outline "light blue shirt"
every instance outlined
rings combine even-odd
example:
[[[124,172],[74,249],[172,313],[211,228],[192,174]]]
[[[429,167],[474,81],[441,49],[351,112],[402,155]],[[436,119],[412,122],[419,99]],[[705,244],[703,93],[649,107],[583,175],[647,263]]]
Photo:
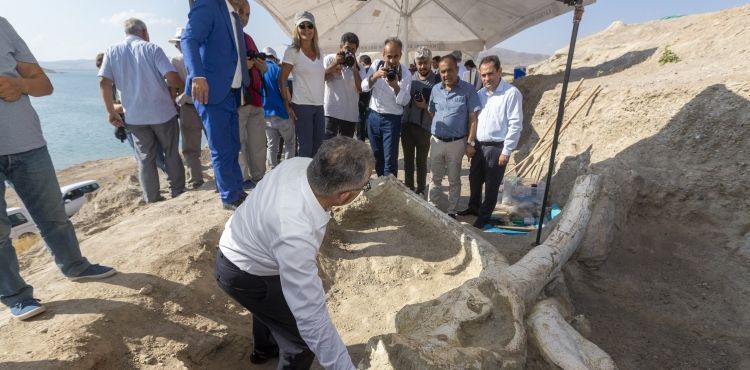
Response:
[[[125,113],[125,123],[133,125],[158,124],[167,122],[177,114],[175,107],[164,79],[168,72],[176,72],[175,68],[160,47],[133,35],[129,35],[124,42],[111,46],[105,53],[102,65],[98,75],[113,81],[119,91]]]
[[[502,80],[494,91],[488,92],[486,88],[483,88],[477,92],[482,108],[478,118],[476,139],[481,142],[504,142],[503,146],[502,155],[509,155],[516,147],[519,141],[522,129],[523,121],[522,95],[516,87]]]
[[[432,123],[431,134],[439,138],[459,138],[467,135],[469,122],[469,113],[481,111],[481,106],[476,91],[472,85],[460,79],[457,85],[450,91],[445,88],[443,83],[436,84],[432,89],[428,110],[434,114]]]

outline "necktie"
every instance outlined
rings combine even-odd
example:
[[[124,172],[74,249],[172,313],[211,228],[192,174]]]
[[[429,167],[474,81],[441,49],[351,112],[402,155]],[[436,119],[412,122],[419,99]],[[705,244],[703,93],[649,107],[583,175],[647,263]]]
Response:
[[[236,37],[237,41],[239,58],[240,66],[242,77],[242,86],[246,88],[248,87],[250,82],[250,78],[247,66],[247,54],[245,41],[244,37],[244,33],[242,30],[241,22],[239,18],[238,13],[232,11],[232,16],[234,17],[236,29]]]

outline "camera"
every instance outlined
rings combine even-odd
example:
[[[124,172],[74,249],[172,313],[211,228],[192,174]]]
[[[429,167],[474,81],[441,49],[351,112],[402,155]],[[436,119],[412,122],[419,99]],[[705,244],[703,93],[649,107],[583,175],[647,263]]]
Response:
[[[253,59],[257,59],[265,60],[270,57],[266,54],[261,52],[255,52],[248,50],[247,53],[247,57]]]
[[[386,78],[388,81],[392,81],[396,80],[399,76],[399,73],[398,68],[392,67],[391,67],[386,70]]]
[[[347,50],[341,51],[338,54],[343,56],[343,62],[342,64],[350,68],[353,67],[356,62],[356,58],[354,54],[350,50],[346,49]]]
[[[116,138],[122,142],[123,142],[127,139],[127,135],[125,127],[124,126],[122,127],[117,127],[114,134]]]
[[[424,96],[422,92],[421,91],[417,91],[414,96],[414,100],[419,102],[424,101]]]

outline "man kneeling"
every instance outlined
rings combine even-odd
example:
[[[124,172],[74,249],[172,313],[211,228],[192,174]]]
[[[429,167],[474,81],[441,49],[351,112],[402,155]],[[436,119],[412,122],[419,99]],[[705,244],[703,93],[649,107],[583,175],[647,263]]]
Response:
[[[329,208],[349,204],[369,187],[369,179],[374,166],[374,159],[369,146],[355,139],[339,136],[325,141],[313,159],[300,157],[285,160],[266,176],[227,222],[220,240],[216,264],[216,279],[222,289],[253,314],[253,327],[254,349],[250,362],[261,363],[279,354],[279,369],[308,369],[316,355],[325,369],[354,369],[351,358],[330,319],[325,301],[325,294],[316,263],[316,258],[330,218]]]

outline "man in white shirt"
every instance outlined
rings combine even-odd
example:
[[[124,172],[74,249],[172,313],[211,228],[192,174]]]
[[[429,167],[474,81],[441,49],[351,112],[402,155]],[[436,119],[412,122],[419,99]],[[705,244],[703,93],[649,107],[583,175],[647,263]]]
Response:
[[[499,189],[510,154],[516,148],[521,133],[523,121],[522,98],[519,90],[501,79],[501,66],[499,58],[493,55],[483,58],[480,64],[480,74],[484,87],[477,93],[482,107],[478,120],[476,138],[469,137],[469,145],[475,145],[476,154],[472,157],[469,176],[470,188],[470,196],[468,208],[457,213],[461,215],[476,215],[478,219],[472,224],[481,230],[488,221],[496,206]],[[482,184],[485,188],[484,202],[482,200]]]
[[[339,134],[353,138],[359,115],[359,96],[361,89],[361,75],[356,58],[356,54],[359,44],[359,40],[356,34],[349,32],[342,34],[339,53],[327,55],[324,59],[324,66],[326,67],[325,80],[324,106],[326,125],[326,138],[329,139]]]
[[[400,63],[403,45],[398,38],[393,37],[385,40],[382,60],[377,60],[373,63],[375,71],[370,77],[362,81],[362,92],[371,91],[370,110],[367,121],[368,136],[376,161],[375,169],[378,176],[397,175],[398,169],[398,152],[401,127],[401,117],[405,107],[410,101],[411,74],[407,66]]]
[[[354,369],[351,359],[329,316],[325,301],[325,293],[317,268],[316,259],[330,216],[330,207],[346,205],[358,197],[368,186],[374,162],[370,148],[360,141],[348,137],[338,136],[324,142],[313,159],[298,157],[286,160],[269,172],[228,221],[220,240],[216,264],[216,278],[219,286],[228,294],[253,314],[254,351],[251,356],[251,363],[263,363],[278,353],[280,358],[278,368],[308,369],[316,355],[323,368],[350,370]]]

